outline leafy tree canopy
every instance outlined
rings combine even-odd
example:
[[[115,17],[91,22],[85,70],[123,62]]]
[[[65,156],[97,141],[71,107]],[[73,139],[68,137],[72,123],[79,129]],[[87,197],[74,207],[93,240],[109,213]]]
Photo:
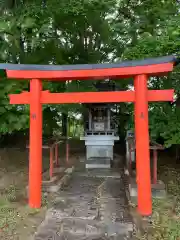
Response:
[[[52,0],[0,0],[0,61],[14,63],[57,64],[97,63],[135,59],[172,54],[179,54],[180,45],[180,30],[179,3],[174,0],[159,1],[151,0],[141,1],[133,0]],[[0,84],[0,133],[4,134],[28,128],[28,106],[15,106],[9,104],[8,94],[21,92],[23,90],[28,90],[29,86],[27,82],[21,81],[13,81],[7,80],[2,74]],[[180,143],[179,119],[180,115],[177,102],[173,104],[165,103],[159,103],[157,104],[150,104],[150,127],[152,137],[163,136],[168,144]],[[78,113],[82,112],[82,106],[76,105],[59,105],[53,106],[48,105],[43,106],[44,112],[44,126],[47,131],[56,128],[62,112],[66,113],[69,112]],[[48,89],[53,92],[78,91],[94,91],[92,81],[72,81],[66,82],[53,83],[49,82],[44,83],[44,89]],[[179,99],[180,86],[179,81],[179,67],[174,72],[167,77],[158,78],[153,78],[149,80],[149,88],[158,89],[174,88],[176,91],[176,99]],[[133,105],[121,104],[121,114],[125,112],[133,116]],[[121,89],[127,89],[132,85],[132,81],[122,80],[117,82]],[[129,120],[129,125],[133,124],[130,117]]]

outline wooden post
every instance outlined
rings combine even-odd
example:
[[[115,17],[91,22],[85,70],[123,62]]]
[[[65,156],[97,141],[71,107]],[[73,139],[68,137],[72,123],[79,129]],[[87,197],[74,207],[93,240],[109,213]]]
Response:
[[[92,114],[90,108],[89,110],[89,129],[91,132],[92,128]]]
[[[68,139],[69,133],[69,120],[67,116],[67,129],[66,142],[66,163],[69,164],[69,137]]]
[[[53,166],[54,162],[53,155],[53,146],[50,146],[50,163],[49,170],[49,174],[50,180],[52,178],[53,174]]]
[[[129,141],[129,174],[131,177],[132,169],[132,161],[131,148],[131,144]]]
[[[59,143],[55,144],[55,158],[56,166],[59,166],[58,155],[58,144]]]
[[[29,164],[29,206],[33,208],[40,208],[41,206],[41,196],[42,174],[42,113],[41,98],[42,84],[41,80],[37,79],[32,79],[30,82],[30,143]]]
[[[147,216],[152,214],[152,209],[151,188],[150,165],[150,160],[149,141],[148,118],[148,112],[147,79],[148,79],[146,75],[137,75],[134,80],[135,92],[135,124],[136,146],[136,167],[137,177],[138,199],[138,210],[141,215]]]
[[[111,121],[110,123],[111,119],[111,114],[110,109],[107,109],[107,127],[108,131],[110,131],[111,125],[110,126]]]
[[[67,138],[66,143],[66,162],[68,165],[69,161],[69,143]]]
[[[156,184],[157,184],[157,152],[158,150],[157,149],[153,149],[153,183]]]

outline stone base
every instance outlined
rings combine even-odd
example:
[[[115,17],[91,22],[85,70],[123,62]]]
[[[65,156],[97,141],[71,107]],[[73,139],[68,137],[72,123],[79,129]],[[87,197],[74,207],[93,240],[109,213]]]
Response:
[[[58,190],[61,189],[62,186],[66,185],[71,177],[72,172],[73,174],[74,168],[73,166],[72,168],[68,168],[64,171],[64,175],[59,181],[52,185],[48,186],[49,187],[45,189],[47,190],[45,191],[53,193],[60,191]]]
[[[152,197],[155,198],[165,198],[166,196],[165,184],[161,181],[158,181],[157,184],[151,184],[152,193]],[[137,184],[135,183],[130,183],[129,186],[129,191],[131,200],[133,197],[133,201],[137,196]]]
[[[99,168],[97,169],[101,168],[99,169],[103,168],[102,169],[106,168],[107,169],[111,168],[111,161],[110,159],[102,158],[104,159],[100,158],[94,158],[86,160],[86,169],[94,169]]]
[[[111,165],[109,164],[86,164],[86,168],[89,169],[96,169],[96,168],[100,169],[104,168],[107,169],[111,168]]]
[[[58,192],[61,187],[67,184],[71,177],[72,173],[73,173],[75,168],[73,167],[69,168],[56,168],[56,174],[60,174],[61,172],[62,176],[60,176],[60,179],[58,175],[54,176],[50,181],[43,181],[42,184],[42,192],[46,193],[50,192],[53,193]],[[29,198],[29,186],[26,186],[27,197],[28,196]]]
[[[57,167],[59,168],[54,168],[53,171],[54,174],[58,173],[63,172],[66,170],[64,167]]]
[[[106,178],[121,179],[121,176],[119,171],[118,170],[116,171],[112,171],[115,169],[111,170],[113,169],[86,169],[86,171],[84,172],[78,172],[78,176],[82,176],[87,177],[87,176],[91,177],[100,178]]]
[[[52,177],[52,178],[48,180],[44,180],[42,182],[42,184],[46,185],[51,184],[57,181],[58,177],[57,175],[59,173],[61,173],[65,171],[67,169],[60,167],[58,168],[54,168],[53,170],[53,174],[57,174],[56,175]],[[47,171],[43,173],[43,179],[47,176],[49,177],[49,170],[47,170]]]

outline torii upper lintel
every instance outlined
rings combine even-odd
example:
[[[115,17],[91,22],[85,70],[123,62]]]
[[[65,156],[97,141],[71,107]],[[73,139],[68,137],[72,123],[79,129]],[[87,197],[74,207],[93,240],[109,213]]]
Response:
[[[109,77],[114,78],[121,77],[126,78],[140,74],[154,75],[165,74],[172,71],[174,66],[179,63],[179,58],[175,56],[166,56],[164,57],[152,58],[141,60],[124,61],[115,63],[91,64],[64,65],[44,65],[22,64],[8,64],[0,63],[0,69],[6,70],[7,76],[8,78],[27,79],[32,79],[34,78],[50,80],[63,80],[84,79],[101,78],[105,78]]]

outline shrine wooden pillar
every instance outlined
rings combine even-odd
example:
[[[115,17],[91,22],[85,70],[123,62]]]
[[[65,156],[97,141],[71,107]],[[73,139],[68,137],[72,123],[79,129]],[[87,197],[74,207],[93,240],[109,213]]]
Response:
[[[152,210],[151,189],[150,164],[150,158],[149,141],[148,118],[148,94],[147,83],[148,77],[145,75],[137,75],[134,80],[135,94],[135,125],[136,147],[136,170],[137,174],[136,178],[137,182],[138,198],[138,212],[142,215],[147,216],[152,214]]]
[[[30,81],[30,143],[29,164],[29,206],[33,208],[40,208],[41,206],[41,196],[42,174],[42,109],[41,98],[42,84],[41,80],[37,79],[33,79],[31,80]]]

